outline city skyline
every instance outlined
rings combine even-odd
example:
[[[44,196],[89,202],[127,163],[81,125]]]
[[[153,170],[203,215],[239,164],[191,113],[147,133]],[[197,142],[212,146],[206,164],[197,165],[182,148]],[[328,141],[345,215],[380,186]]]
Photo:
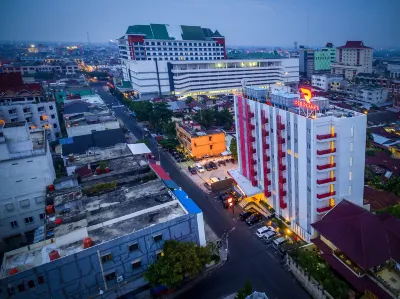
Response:
[[[75,0],[58,3],[56,7],[52,1],[44,0],[28,3],[18,0],[2,2],[1,8],[8,13],[0,20],[0,41],[35,41],[62,42],[73,41],[85,43],[89,32],[91,42],[96,43],[118,38],[124,33],[129,25],[155,23],[197,25],[219,31],[226,39],[228,45],[243,46],[292,46],[295,40],[300,45],[323,45],[327,42],[332,42],[336,45],[344,44],[346,40],[363,40],[366,45],[374,47],[399,47],[396,37],[400,36],[400,22],[396,17],[396,12],[400,10],[400,2],[395,0],[386,0],[386,5],[376,2],[367,3],[360,0],[348,2],[342,0],[329,3],[309,0],[304,3],[289,0],[282,3],[274,0],[241,0],[231,3],[226,0],[214,2],[206,0],[200,2],[175,0],[168,3],[157,0],[147,3],[138,3],[126,0],[120,1],[118,7],[112,8],[107,1],[97,1],[95,6],[89,3]],[[36,13],[32,19],[32,12]]]

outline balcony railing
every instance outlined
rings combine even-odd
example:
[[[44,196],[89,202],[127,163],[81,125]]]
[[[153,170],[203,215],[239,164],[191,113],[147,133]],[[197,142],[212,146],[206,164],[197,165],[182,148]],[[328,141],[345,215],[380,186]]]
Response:
[[[271,192],[264,192],[265,196],[267,197],[271,197]]]
[[[332,206],[328,206],[326,207],[318,208],[316,209],[318,213],[323,213],[328,211],[332,209],[334,207]]]
[[[262,124],[267,124],[268,123],[268,119],[264,117],[262,117],[261,120]]]
[[[332,164],[318,165],[317,164],[317,169],[320,170],[324,170],[336,167],[336,163],[330,163]]]
[[[267,179],[264,180],[264,185],[268,186],[271,185],[271,181]]]
[[[279,139],[278,137],[278,143],[283,144],[285,144],[285,138],[280,137]]]
[[[263,137],[268,137],[269,135],[269,131],[263,131],[262,134]]]
[[[331,154],[336,152],[336,148],[332,149],[318,150],[317,151],[317,155],[322,155]]]
[[[253,136],[250,138],[251,142],[254,142],[255,141],[255,137]]]
[[[331,134],[327,134],[321,135],[317,135],[317,139],[319,140],[323,140],[327,139],[336,138],[337,134],[335,133]]]
[[[270,148],[269,144],[263,144],[264,149],[269,149]]]
[[[277,125],[278,130],[284,130],[285,128],[285,124],[279,123]]]
[[[250,130],[254,130],[255,129],[255,125],[254,124],[250,124],[249,127]]]
[[[252,150],[253,155],[254,154],[256,153],[256,149],[254,147]]]
[[[251,163],[252,165],[256,165],[258,163],[253,159],[252,158]]]
[[[285,171],[286,170],[286,166],[284,165],[279,165],[279,170],[281,171]]]
[[[286,153],[280,150],[279,152],[278,150],[278,156],[279,158],[283,158],[286,157]]]
[[[336,181],[336,178],[334,177],[332,178],[330,178],[317,180],[317,184],[324,184],[334,182]]]
[[[253,112],[249,112],[249,117],[252,118],[255,116]]]
[[[279,182],[282,182],[280,183],[285,184],[287,181],[285,177],[280,176],[279,178]]]
[[[270,174],[271,172],[272,171],[268,168],[266,169],[264,169],[264,171],[266,174]]]
[[[270,161],[270,157],[268,156],[264,156],[263,159],[264,162],[269,162]]]
[[[252,185],[253,187],[257,186],[257,182],[254,178],[252,181]]]
[[[334,191],[332,192],[330,192],[322,194],[317,194],[317,198],[320,199],[326,198],[328,197],[335,196],[336,194],[336,192]]]
[[[282,196],[286,196],[287,195],[287,191],[282,189],[281,191],[280,189],[280,195]]]
[[[280,200],[280,208],[282,209],[286,209],[287,207],[287,203],[282,200]]]

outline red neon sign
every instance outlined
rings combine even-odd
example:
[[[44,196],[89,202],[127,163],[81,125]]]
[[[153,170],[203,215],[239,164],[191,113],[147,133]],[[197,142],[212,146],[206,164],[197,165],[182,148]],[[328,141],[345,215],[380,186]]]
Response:
[[[294,100],[294,104],[297,106],[302,107],[308,109],[315,110],[319,110],[319,106],[311,104],[312,103],[308,103],[303,101],[296,100],[295,102]]]
[[[300,88],[300,92],[303,94],[304,98],[306,101],[306,102],[310,104],[312,102],[310,102],[312,94],[311,90],[306,88]]]

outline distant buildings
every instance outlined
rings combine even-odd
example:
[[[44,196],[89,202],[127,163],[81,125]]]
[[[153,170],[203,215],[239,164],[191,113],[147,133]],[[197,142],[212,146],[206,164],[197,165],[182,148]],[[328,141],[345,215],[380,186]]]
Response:
[[[364,45],[362,41],[347,41],[345,45],[337,48],[336,62],[331,64],[331,73],[337,75],[343,75],[347,79],[352,79],[359,73],[372,73],[373,49]]]
[[[46,209],[42,208],[46,221],[42,231],[43,240],[29,246],[5,253],[0,272],[0,293],[7,297],[46,298],[59,298],[75,296],[82,298],[91,298],[102,294],[108,298],[116,298],[146,285],[147,282],[143,276],[145,270],[163,254],[162,250],[165,240],[175,240],[185,242],[193,242],[200,246],[206,246],[203,216],[202,212],[192,200],[171,179],[159,165],[149,163],[145,157],[150,150],[142,144],[131,144],[120,148],[110,149],[91,156],[82,156],[80,161],[72,159],[70,167],[75,163],[82,168],[89,169],[90,176],[81,176],[81,184],[77,185],[77,176],[84,173],[76,169],[75,175],[55,181],[46,196]],[[102,163],[108,165],[105,169],[101,168]]]
[[[319,75],[312,75],[311,77],[312,81],[312,86],[320,89],[324,91],[328,91],[330,90],[335,91],[339,91],[340,88],[343,88],[343,84],[342,84],[344,80],[343,76],[339,75],[323,74]]]
[[[219,32],[197,26],[176,26],[151,24],[130,26],[124,36],[119,39],[119,50],[124,80],[129,81],[138,98],[147,99],[173,94],[179,97],[183,97],[204,94],[221,94],[232,93],[239,90],[246,81],[248,84],[263,85],[279,83],[295,83],[299,80],[297,59],[242,59],[226,60],[225,38]]]
[[[387,68],[388,73],[389,71],[389,77],[395,79],[399,79],[400,81],[400,63],[388,63]]]
[[[303,77],[310,78],[314,74],[319,74],[323,73],[330,72],[332,62],[333,64],[336,60],[336,50],[332,43],[328,43],[325,47],[319,50],[313,49],[301,49],[300,52],[299,63],[300,73]]]
[[[299,94],[280,91],[273,92],[267,99],[267,90],[255,87],[245,87],[243,95],[235,95],[235,117],[238,148],[238,172],[230,172],[233,178],[250,201],[254,198],[265,200],[275,211],[276,215],[284,219],[294,232],[308,242],[314,234],[311,224],[318,220],[344,198],[348,199],[358,205],[362,205],[363,201],[366,127],[367,117],[363,114],[330,105],[329,100],[321,97],[313,97],[305,99]]]
[[[55,174],[52,159],[45,131],[43,129],[30,132],[28,125],[25,121],[21,122],[5,123],[0,130],[0,207],[1,211],[0,218],[1,227],[0,232],[0,241],[7,237],[24,234],[26,232],[34,230],[44,223],[45,216],[44,212],[46,193],[46,188],[54,182]]]
[[[176,123],[177,137],[181,144],[185,150],[191,157],[196,158],[202,158],[206,156],[218,156],[222,153],[226,151],[225,133],[220,130],[202,130],[200,125],[191,121]]]
[[[6,74],[2,73],[0,76],[0,123],[8,122],[13,123],[22,121],[26,121],[28,126],[31,130],[44,129],[46,130],[46,139],[49,141],[54,141],[60,137],[60,128],[56,106],[56,102],[48,101],[46,98],[39,83],[27,84],[23,83],[21,75],[16,73]]]

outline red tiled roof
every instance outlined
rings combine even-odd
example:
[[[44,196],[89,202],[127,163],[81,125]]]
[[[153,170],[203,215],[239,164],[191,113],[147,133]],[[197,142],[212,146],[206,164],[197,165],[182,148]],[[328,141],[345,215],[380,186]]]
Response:
[[[157,175],[161,180],[171,180],[171,179],[167,173],[164,170],[161,166],[154,163],[149,163],[149,165],[152,169]]]
[[[386,138],[395,139],[400,139],[400,136],[392,132],[388,132],[384,127],[371,127],[373,128],[369,128],[368,131],[374,134],[376,134],[382,136]]]
[[[395,195],[396,194],[391,193],[381,190],[374,189],[368,186],[364,186],[364,205],[369,204],[370,204],[371,210],[372,211],[380,210],[397,204],[400,204],[400,198]]]
[[[382,152],[376,151],[374,156],[366,156],[366,165],[376,165],[381,166],[391,171],[396,174],[400,174],[400,159],[396,159],[392,158],[389,154],[383,151]]]
[[[29,92],[39,92],[41,91],[41,87],[39,83],[35,83],[27,84],[22,81],[22,78],[20,73],[0,73],[0,93],[4,92],[11,91],[15,93],[20,93],[24,91]]]
[[[343,264],[331,253],[325,254],[325,253],[321,255],[326,261],[330,265],[342,276],[355,288],[360,292],[363,293],[367,290],[373,293],[377,298],[382,299],[392,299],[393,297],[383,289],[376,283],[370,278],[368,276],[358,277],[349,269]]]
[[[365,270],[382,264],[392,258],[396,260],[400,260],[400,246],[396,247],[400,242],[400,220],[391,216],[386,219],[377,216],[361,207],[354,204],[346,200],[343,200],[321,219],[312,225],[320,234],[330,241],[361,268]]]
[[[371,49],[370,47],[364,46],[363,42],[361,41],[347,41],[345,45],[337,48],[340,48],[338,49],[351,48],[356,49],[360,48]]]
[[[93,175],[93,173],[90,167],[87,166],[89,165],[84,165],[86,166],[83,166],[79,168],[75,169],[75,174],[79,175],[82,178],[88,177]]]

